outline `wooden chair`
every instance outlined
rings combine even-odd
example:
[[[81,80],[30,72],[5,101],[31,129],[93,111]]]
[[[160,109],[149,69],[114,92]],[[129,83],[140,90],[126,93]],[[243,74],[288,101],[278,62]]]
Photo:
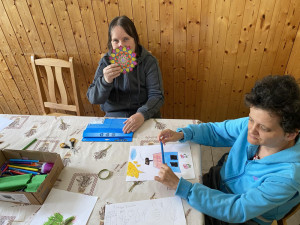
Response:
[[[35,55],[31,55],[31,62],[34,75],[43,112],[46,115],[56,115],[54,116],[71,115],[69,114],[61,113],[57,113],[56,109],[57,110],[62,110],[74,112],[79,116],[83,114],[80,108],[80,101],[79,93],[77,87],[76,76],[74,75],[73,62],[73,58],[70,56],[69,61],[58,59],[51,58],[47,58],[35,59]],[[69,104],[68,97],[65,84],[66,82],[66,76],[67,74],[62,72],[62,68],[68,68],[70,71],[74,100],[75,104]],[[37,67],[44,67],[46,71],[47,77],[47,85],[43,85],[42,74],[37,72]],[[56,113],[51,112],[50,109],[54,109]],[[42,87],[46,87],[49,89],[46,90]],[[53,74],[53,67],[55,72]]]
[[[288,225],[287,220],[291,217],[299,210],[300,210],[300,204],[296,205],[293,209],[292,207],[292,210],[281,219],[277,221],[273,221],[272,225]]]

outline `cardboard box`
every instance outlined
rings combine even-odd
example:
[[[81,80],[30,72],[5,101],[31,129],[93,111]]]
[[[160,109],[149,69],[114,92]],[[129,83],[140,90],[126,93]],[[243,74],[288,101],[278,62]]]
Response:
[[[21,150],[2,150],[0,153],[0,163],[1,167],[8,159],[27,159],[38,160],[41,162],[51,162],[55,164],[52,169],[42,184],[38,188],[37,192],[6,192],[0,191],[0,201],[6,201],[24,203],[38,204],[43,204],[50,191],[57,179],[60,173],[64,167],[61,159],[60,155],[56,153],[44,152],[33,151]]]

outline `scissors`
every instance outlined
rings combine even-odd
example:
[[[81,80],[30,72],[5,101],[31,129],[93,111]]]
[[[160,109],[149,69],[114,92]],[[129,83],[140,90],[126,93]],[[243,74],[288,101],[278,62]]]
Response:
[[[60,146],[61,148],[65,148],[74,149],[75,144],[77,141],[77,139],[73,138],[72,138],[69,140],[71,144],[71,147],[68,145],[64,143],[61,143]]]

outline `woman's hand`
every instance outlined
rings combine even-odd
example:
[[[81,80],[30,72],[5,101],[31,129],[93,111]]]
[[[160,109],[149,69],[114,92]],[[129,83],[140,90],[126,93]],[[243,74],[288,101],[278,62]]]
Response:
[[[115,78],[119,76],[120,76],[121,72],[121,68],[119,64],[112,64],[108,66],[103,69],[103,73],[105,81],[108,83],[112,83],[114,79]]]
[[[166,165],[167,164],[162,164],[162,165],[159,172],[159,176],[155,176],[154,179],[159,182],[165,185],[171,189],[176,190],[177,187],[179,182],[179,179],[171,169],[171,168]]]
[[[181,132],[176,132],[169,129],[167,129],[162,131],[161,131],[158,136],[157,135],[159,141],[161,141],[164,145],[167,142],[175,142],[182,139],[184,136],[185,135]]]
[[[134,132],[143,124],[144,120],[144,116],[140,113],[138,113],[140,112],[136,113],[130,117],[124,122],[125,126],[123,128],[123,132],[126,133]]]

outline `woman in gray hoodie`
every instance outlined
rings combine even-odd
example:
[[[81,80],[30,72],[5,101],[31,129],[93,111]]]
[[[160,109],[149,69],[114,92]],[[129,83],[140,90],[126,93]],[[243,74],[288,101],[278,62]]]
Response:
[[[109,26],[108,39],[108,45],[109,53],[106,53],[99,63],[94,80],[87,92],[87,97],[92,104],[100,104],[101,109],[105,112],[105,117],[123,117],[128,118],[125,123],[123,130],[124,133],[134,132],[142,125],[144,121],[150,118],[156,118],[160,117],[160,109],[164,102],[163,86],[161,74],[157,59],[153,56],[144,48],[139,43],[139,38],[133,22],[126,16],[113,18]],[[136,53],[137,63],[133,70],[125,74],[121,73],[121,68],[119,64],[110,64],[109,54],[112,50],[121,47],[119,46],[128,47]]]

